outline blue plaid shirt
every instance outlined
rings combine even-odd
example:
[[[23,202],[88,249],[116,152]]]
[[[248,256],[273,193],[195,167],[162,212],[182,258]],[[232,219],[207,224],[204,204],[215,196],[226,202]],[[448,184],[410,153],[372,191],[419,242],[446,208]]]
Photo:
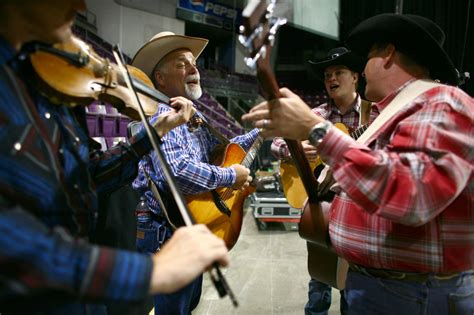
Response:
[[[224,168],[210,164],[209,156],[214,148],[219,142],[217,138],[204,126],[200,126],[196,130],[190,131],[186,123],[173,129],[162,138],[162,143],[161,148],[179,188],[185,195],[196,194],[213,190],[219,187],[230,187],[235,183],[236,177],[235,171],[231,168]],[[147,184],[147,180],[144,171],[147,171],[151,178],[166,197],[169,192],[169,188],[164,176],[156,153],[152,152],[146,157],[140,161],[138,175],[133,183],[133,187],[142,195],[146,196],[147,202],[152,211],[162,216],[162,212],[158,203],[155,199]],[[254,129],[247,134],[233,138],[229,141],[239,144],[246,151],[251,147],[258,135],[258,129]],[[150,121],[156,120],[160,114],[172,110],[169,106],[161,103],[158,112]],[[196,115],[202,115],[198,111]]]
[[[84,241],[93,233],[97,216],[97,193],[107,193],[135,178],[139,158],[151,149],[149,141],[142,133],[129,140],[132,145],[123,145],[104,153],[89,150],[87,133],[79,124],[76,113],[84,115],[84,108],[70,109],[64,106],[53,105],[32,86],[33,71],[28,61],[21,61],[8,43],[0,36],[0,153],[0,314],[7,309],[16,313],[80,314],[91,313],[92,307],[84,302],[109,300],[136,301],[147,297],[152,266],[150,258],[144,255],[92,245]]]

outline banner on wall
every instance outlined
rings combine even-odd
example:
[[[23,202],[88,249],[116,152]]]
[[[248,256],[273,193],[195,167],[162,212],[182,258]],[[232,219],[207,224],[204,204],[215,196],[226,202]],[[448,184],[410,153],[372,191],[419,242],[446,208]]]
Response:
[[[240,25],[242,9],[237,9],[217,3],[212,0],[178,0],[177,13],[177,18],[203,24],[210,25],[227,30],[231,30],[239,25]]]

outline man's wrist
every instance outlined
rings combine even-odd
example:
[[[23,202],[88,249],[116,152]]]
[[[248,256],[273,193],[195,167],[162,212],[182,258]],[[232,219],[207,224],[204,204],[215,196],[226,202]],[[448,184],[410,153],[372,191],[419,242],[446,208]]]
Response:
[[[332,125],[329,121],[325,120],[320,122],[319,122],[313,126],[310,130],[308,137],[309,142],[313,145],[313,146],[318,147],[321,142],[322,142],[328,131],[332,126]]]

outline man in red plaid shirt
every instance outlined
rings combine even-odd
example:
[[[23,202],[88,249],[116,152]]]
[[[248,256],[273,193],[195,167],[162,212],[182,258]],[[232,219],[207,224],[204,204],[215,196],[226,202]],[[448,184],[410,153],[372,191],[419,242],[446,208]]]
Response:
[[[357,91],[359,79],[359,73],[361,73],[364,65],[364,58],[359,57],[344,47],[337,47],[329,51],[325,59],[318,61],[309,61],[318,78],[323,82],[330,101],[312,109],[314,113],[333,123],[342,123],[351,132],[368,123],[376,118],[378,113],[375,107],[372,112],[370,102],[363,100]],[[327,284],[319,281],[315,279],[311,279],[308,285],[308,301],[305,306],[305,315],[320,315],[327,314],[331,304],[331,287]],[[290,153],[285,141],[280,137],[274,137],[271,147],[272,154],[280,160],[287,160],[291,159]],[[308,140],[303,140],[302,146],[306,156],[310,161],[316,161],[318,155],[315,147],[310,144]],[[346,304],[343,291],[341,291],[340,310],[342,315],[346,313]],[[311,250],[308,250],[308,254],[311,255]]]
[[[372,134],[359,143],[341,132],[330,123],[313,114],[300,98],[287,89],[281,89],[283,97],[270,103],[265,102],[256,106],[243,119],[255,121],[255,126],[267,128],[262,136],[278,136],[296,139],[309,139],[332,169],[340,189],[331,206],[329,231],[331,243],[338,254],[349,261],[351,266],[345,289],[350,314],[474,314],[474,167],[474,101],[470,96],[452,85],[458,84],[459,78],[456,70],[442,47],[445,38],[444,33],[434,22],[420,16],[411,15],[383,14],[368,19],[357,26],[346,41],[350,49],[369,57],[364,72],[367,83],[365,96],[375,102],[380,114],[366,133],[372,128]],[[445,84],[427,83],[431,79],[437,79]]]

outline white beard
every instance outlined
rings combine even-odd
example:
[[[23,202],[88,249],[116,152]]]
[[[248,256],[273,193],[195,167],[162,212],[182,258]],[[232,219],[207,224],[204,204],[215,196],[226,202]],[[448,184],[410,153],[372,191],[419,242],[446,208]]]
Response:
[[[202,95],[202,90],[200,86],[201,85],[192,86],[192,87],[187,84],[185,86],[185,92],[187,96],[190,100],[195,100],[199,99]]]
[[[202,95],[202,90],[200,86],[200,77],[199,73],[194,75],[190,75],[188,76],[186,81],[188,82],[193,81],[198,81],[198,85],[193,85],[191,86],[187,84],[185,86],[185,92],[187,96],[190,100],[195,100],[199,99]]]

